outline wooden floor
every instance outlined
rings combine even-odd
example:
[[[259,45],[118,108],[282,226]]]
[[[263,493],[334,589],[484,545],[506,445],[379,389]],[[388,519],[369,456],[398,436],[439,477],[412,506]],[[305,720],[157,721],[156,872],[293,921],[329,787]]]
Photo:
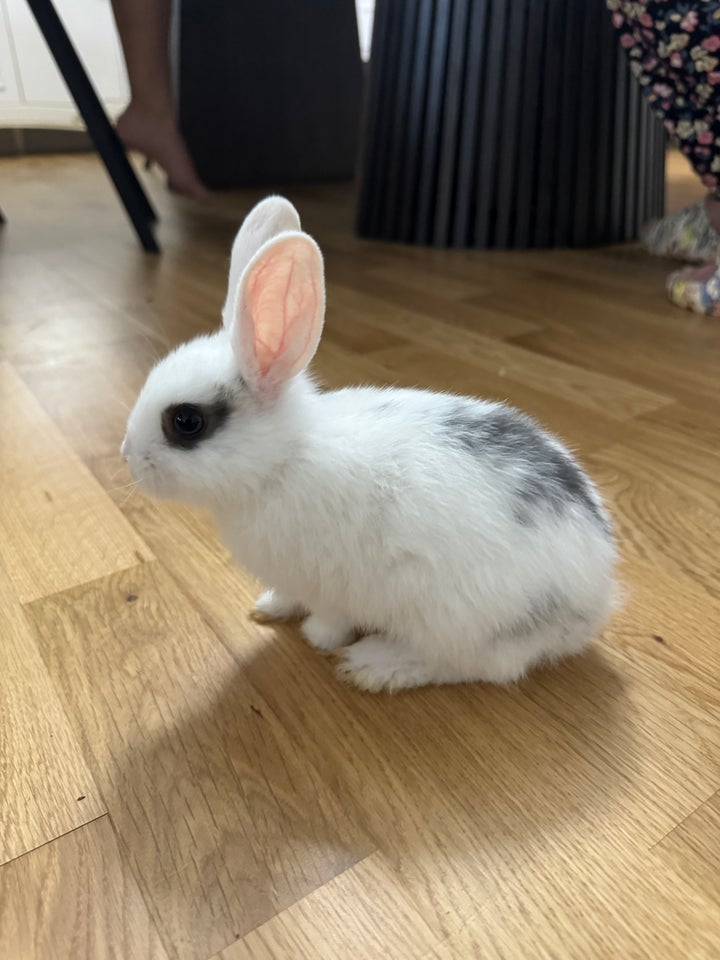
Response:
[[[438,252],[359,242],[352,235],[352,196],[345,187],[301,189],[290,194],[327,254],[329,317],[317,369],[329,386],[363,382],[432,386],[510,400],[536,415],[574,446],[609,498],[621,541],[626,604],[588,654],[507,690],[476,685],[385,696],[364,695],[338,683],[329,662],[310,650],[293,628],[265,628],[247,619],[257,584],[232,565],[203,515],[131,495],[118,453],[126,412],[157,353],[219,322],[231,237],[254,195],[230,196],[213,212],[197,211],[155,185],[164,256],[141,255],[94,157],[0,161],[0,200],[10,221],[0,233],[0,393],[2,397],[0,540],[0,956],[5,960],[169,960],[360,960],[720,958],[720,417],[720,323],[681,312],[664,301],[666,264],[631,247],[568,253]],[[697,189],[678,173],[675,187]]]

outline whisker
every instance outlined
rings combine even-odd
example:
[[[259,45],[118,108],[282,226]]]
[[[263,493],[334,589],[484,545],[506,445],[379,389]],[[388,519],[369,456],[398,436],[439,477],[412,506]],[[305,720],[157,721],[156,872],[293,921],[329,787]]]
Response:
[[[108,479],[110,483],[113,483],[121,473],[126,471],[127,468],[122,463],[118,468],[114,470]]]
[[[119,505],[118,505],[120,510],[125,506],[136,491],[137,487],[137,482],[132,483],[128,492]]]
[[[136,487],[140,481],[134,481],[129,481],[129,483],[109,488],[108,491],[109,493],[113,493],[125,490]]]
[[[131,407],[129,403],[124,399],[116,395],[109,398],[116,403],[121,406],[124,411],[129,414]]]
[[[156,342],[147,334],[139,331],[138,335],[150,349],[149,351],[154,365],[162,358]]]

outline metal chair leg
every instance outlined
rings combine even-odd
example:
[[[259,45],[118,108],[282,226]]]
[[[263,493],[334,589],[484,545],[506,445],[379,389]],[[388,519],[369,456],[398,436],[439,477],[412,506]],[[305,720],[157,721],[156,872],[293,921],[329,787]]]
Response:
[[[84,121],[90,136],[104,163],[142,245],[146,252],[159,252],[159,247],[153,233],[151,224],[157,220],[157,214],[150,203],[127,158],[123,144],[112,126],[54,7],[52,0],[26,0],[33,14]]]

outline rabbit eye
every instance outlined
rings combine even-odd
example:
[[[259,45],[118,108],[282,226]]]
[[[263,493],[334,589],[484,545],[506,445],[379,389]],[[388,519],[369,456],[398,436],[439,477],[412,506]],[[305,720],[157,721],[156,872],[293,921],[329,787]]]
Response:
[[[200,405],[185,403],[170,406],[163,411],[161,419],[162,430],[166,440],[172,446],[187,449],[193,448],[198,443],[211,436],[225,424],[230,413],[229,400],[222,394],[214,402]]]
[[[175,408],[172,414],[172,426],[175,433],[184,438],[196,438],[205,430],[205,419],[201,411],[196,407],[189,404],[184,404]]]

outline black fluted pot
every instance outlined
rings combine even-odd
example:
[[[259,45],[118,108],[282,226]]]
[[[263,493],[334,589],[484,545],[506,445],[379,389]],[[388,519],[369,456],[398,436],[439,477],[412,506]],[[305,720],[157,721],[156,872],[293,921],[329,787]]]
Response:
[[[642,222],[663,212],[665,134],[661,123],[651,112],[630,72],[603,0],[377,0],[358,209],[358,232],[365,237],[428,245],[483,248],[574,247],[633,240]]]

